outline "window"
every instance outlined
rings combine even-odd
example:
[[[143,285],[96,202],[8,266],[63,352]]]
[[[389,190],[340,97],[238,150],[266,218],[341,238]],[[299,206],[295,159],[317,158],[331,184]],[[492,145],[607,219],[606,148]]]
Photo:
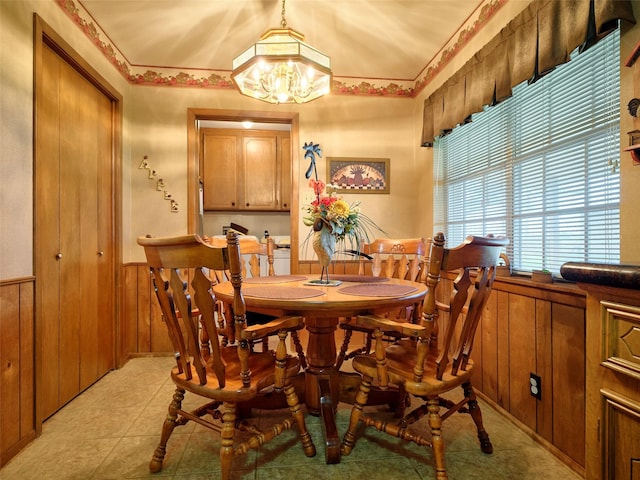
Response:
[[[533,84],[522,83],[514,88],[512,98],[472,116],[472,123],[456,127],[449,135],[436,139],[434,146],[434,186],[435,230],[444,232],[449,245],[460,243],[468,235],[505,234],[511,241],[507,251],[513,270],[524,272],[545,268],[557,274],[562,264],[568,261],[615,263],[619,261],[619,88],[619,29],[582,54],[573,53],[571,60]]]

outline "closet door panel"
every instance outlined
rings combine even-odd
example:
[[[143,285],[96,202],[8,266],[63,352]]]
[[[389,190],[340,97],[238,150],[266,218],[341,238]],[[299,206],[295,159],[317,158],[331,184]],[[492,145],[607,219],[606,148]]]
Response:
[[[80,321],[78,334],[79,342],[79,391],[84,390],[99,378],[98,366],[98,358],[100,347],[100,340],[98,336],[98,327],[100,320],[100,313],[98,307],[98,296],[102,294],[99,290],[97,281],[98,273],[98,165],[99,148],[98,143],[98,92],[82,77],[78,82],[83,101],[79,106],[79,117],[82,121],[82,126],[77,130],[81,137],[79,155],[76,162],[79,166],[80,192],[82,219],[80,226],[80,274],[78,280],[83,284],[79,316]]]
[[[60,74],[61,60],[50,48],[43,47],[42,75],[41,82],[48,87],[38,91],[38,113],[35,175],[35,222],[37,227],[35,264],[37,291],[37,306],[41,320],[39,327],[40,344],[38,362],[42,379],[40,383],[39,394],[43,417],[46,418],[59,407],[58,380],[60,367],[59,342],[60,268],[62,258],[57,259],[57,255],[61,253],[60,238],[60,200],[59,196],[60,174],[60,123],[59,106]]]
[[[61,63],[61,83],[64,87],[60,89],[60,179],[60,240],[62,256],[59,261],[61,266],[60,275],[61,296],[59,325],[60,335],[60,373],[58,379],[60,386],[59,401],[62,406],[79,392],[80,348],[80,314],[84,301],[81,289],[90,287],[82,283],[82,248],[81,239],[82,223],[88,216],[95,215],[82,202],[83,179],[81,170],[87,167],[87,163],[83,157],[83,132],[82,103],[84,99],[81,94],[82,86],[74,69],[66,63]]]
[[[116,240],[114,225],[116,225],[113,192],[114,151],[112,127],[113,107],[112,102],[105,96],[97,94],[97,107],[98,117],[96,122],[97,168],[97,234],[95,250],[96,257],[97,293],[97,330],[96,334],[97,370],[97,379],[112,369],[115,364],[115,334],[114,327],[115,295],[114,248]]]

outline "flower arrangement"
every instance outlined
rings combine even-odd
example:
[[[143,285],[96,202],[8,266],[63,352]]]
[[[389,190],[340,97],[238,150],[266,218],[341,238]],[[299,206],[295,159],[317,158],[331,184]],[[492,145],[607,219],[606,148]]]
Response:
[[[315,233],[316,235],[313,240],[313,246],[323,267],[320,282],[329,284],[328,275],[328,266],[335,251],[336,243],[342,243],[349,242],[350,250],[345,250],[346,252],[358,255],[360,244],[369,241],[369,235],[372,230],[382,231],[370,218],[360,211],[360,202],[355,202],[350,204],[333,192],[327,192],[327,185],[322,181],[318,179],[316,164],[316,155],[321,158],[322,152],[318,144],[304,143],[305,159],[310,159],[310,164],[305,174],[315,195],[315,199],[309,205],[305,206],[306,214],[303,218],[303,224],[312,227],[307,240]],[[326,270],[327,280],[322,280]],[[315,178],[310,177],[314,174]]]
[[[327,227],[331,234],[335,236],[338,241],[342,241],[348,238],[357,245],[368,236],[364,223],[373,223],[360,212],[360,201],[350,204],[333,193],[325,193],[326,185],[322,180],[309,179],[309,185],[314,191],[316,197],[310,205],[306,207],[307,215],[303,217],[303,224],[313,227],[313,231],[320,231],[323,227]]]

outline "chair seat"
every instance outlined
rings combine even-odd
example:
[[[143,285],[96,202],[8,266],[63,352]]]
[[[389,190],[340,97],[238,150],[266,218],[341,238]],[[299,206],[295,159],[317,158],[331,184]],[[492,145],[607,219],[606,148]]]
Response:
[[[207,370],[207,383],[203,385],[200,384],[195,368],[192,363],[191,370],[191,379],[187,379],[184,373],[179,373],[177,366],[172,369],[171,377],[175,384],[188,391],[209,398],[221,401],[229,401],[238,402],[250,400],[256,396],[261,390],[274,384],[275,357],[271,352],[259,353],[252,353],[249,357],[248,363],[251,374],[252,382],[250,387],[243,387],[240,372],[240,366],[237,360],[237,346],[231,346],[221,349],[221,355],[225,364],[225,387],[221,390],[215,374],[211,370]],[[285,363],[285,375],[290,378],[296,375],[300,370],[300,362],[298,358],[289,356]]]
[[[474,371],[474,365],[471,359],[464,371],[460,370],[457,375],[451,375],[450,370],[445,371],[441,380],[436,379],[436,361],[439,351],[430,349],[425,362],[423,380],[417,383],[414,379],[414,368],[417,356],[415,342],[404,338],[386,348],[386,357],[387,369],[391,384],[403,384],[407,392],[417,396],[427,396],[438,395],[468,381]],[[355,356],[352,366],[356,372],[376,379],[377,369],[375,354]]]

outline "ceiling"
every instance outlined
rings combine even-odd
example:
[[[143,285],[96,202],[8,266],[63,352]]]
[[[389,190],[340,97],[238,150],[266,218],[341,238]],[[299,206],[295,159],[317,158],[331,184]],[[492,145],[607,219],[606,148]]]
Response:
[[[287,26],[304,34],[306,42],[331,57],[334,77],[399,80],[415,80],[484,1],[480,0],[287,0],[285,15]],[[233,58],[257,41],[266,30],[280,27],[282,6],[281,0],[78,0],[130,65],[140,67],[193,69],[230,71]]]

